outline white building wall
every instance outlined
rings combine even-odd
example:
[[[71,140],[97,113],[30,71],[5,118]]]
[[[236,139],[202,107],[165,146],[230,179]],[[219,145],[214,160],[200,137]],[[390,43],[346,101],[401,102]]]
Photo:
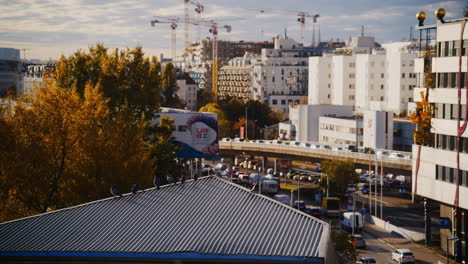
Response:
[[[319,118],[319,138],[320,142],[325,142],[331,144],[351,144],[355,145],[362,146],[362,142],[363,138],[362,135],[356,135],[356,129],[362,128],[362,119],[353,119],[347,118],[347,119],[336,117],[338,118],[330,117],[323,117],[323,116]]]
[[[360,54],[356,55],[356,108],[359,113],[370,109],[370,101],[384,101],[385,93],[385,54],[379,53],[381,54]]]
[[[332,56],[324,56],[322,57],[309,57],[309,75],[308,82],[309,80],[308,90],[308,104],[331,104],[331,99],[332,73]]]
[[[336,105],[355,105],[355,69],[356,57],[354,56],[336,55],[338,56],[333,56],[332,63],[332,79],[331,104]]]
[[[197,111],[197,85],[195,84],[188,84],[187,85],[186,80],[176,80],[177,84],[179,88],[177,92],[178,97],[185,103],[187,110]]]
[[[393,112],[383,111],[364,111],[363,132],[363,143],[364,147],[369,147],[375,149],[393,149]]]

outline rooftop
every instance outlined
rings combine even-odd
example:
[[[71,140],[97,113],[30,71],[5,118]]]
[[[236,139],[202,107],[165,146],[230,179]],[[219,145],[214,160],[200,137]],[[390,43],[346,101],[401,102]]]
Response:
[[[306,262],[323,263],[329,243],[329,228],[328,224],[267,197],[256,194],[247,189],[216,177],[204,177],[195,182],[190,180],[183,184],[162,186],[159,191],[154,188],[135,194],[125,194],[121,197],[114,197],[0,224],[0,260],[17,257],[38,259],[57,258],[86,258],[86,262],[98,258],[129,259],[133,261],[173,259],[238,260]]]

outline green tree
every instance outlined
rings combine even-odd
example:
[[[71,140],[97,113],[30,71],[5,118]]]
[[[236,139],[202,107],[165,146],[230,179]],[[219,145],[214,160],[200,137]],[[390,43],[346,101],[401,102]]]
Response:
[[[167,63],[163,69],[162,72],[162,79],[161,83],[163,98],[164,99],[163,106],[170,107],[176,107],[181,105],[181,103],[176,93],[177,93],[178,87],[176,81],[175,73],[175,69],[172,63]]]
[[[325,160],[322,164],[323,169],[323,173],[329,176],[329,180],[330,188],[331,192],[334,192],[342,194],[346,191],[348,184],[356,183],[358,179],[357,175],[355,171],[354,163],[350,160],[345,161],[335,160]]]
[[[198,109],[208,104],[212,103],[216,103],[216,97],[214,93],[209,89],[205,89],[199,89],[197,92],[197,107]]]
[[[152,137],[151,142],[151,155],[154,159],[153,166],[154,176],[158,178],[161,183],[166,183],[166,176],[171,175],[176,181],[181,169],[177,163],[175,159],[175,155],[178,151],[178,147],[171,142],[174,140],[172,133],[175,129],[174,120],[164,115],[160,119],[158,124],[151,127],[154,136]]]
[[[351,234],[343,232],[332,231],[332,239],[334,243],[336,251],[341,253],[342,254],[343,254],[353,261],[355,261],[357,257],[357,253],[356,250],[353,245],[352,240]]]
[[[155,110],[157,110],[161,102],[161,79],[160,81],[161,68],[160,64],[155,57],[149,58],[145,57],[141,47],[139,46],[133,49],[120,50],[116,49],[111,52],[101,44],[96,44],[98,45],[89,47],[89,51],[85,51],[79,50],[69,57],[62,56],[56,64],[56,70],[50,74],[50,81],[55,83],[59,88],[70,89],[74,87],[79,94],[83,95],[87,84],[94,86],[98,85],[103,92],[104,96],[110,99],[109,103],[112,110],[125,103],[139,113],[144,113],[147,118],[151,118]]]

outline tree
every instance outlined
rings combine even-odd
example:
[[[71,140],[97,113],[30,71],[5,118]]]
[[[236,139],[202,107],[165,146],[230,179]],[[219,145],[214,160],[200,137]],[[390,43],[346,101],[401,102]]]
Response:
[[[222,108],[216,103],[210,103],[199,109],[199,112],[209,112],[217,114],[218,121],[221,120],[226,120],[226,115]]]
[[[432,107],[430,103],[426,99],[425,93],[421,91],[420,93],[421,101],[415,103],[415,110],[417,111],[411,113],[410,118],[412,120],[412,124],[417,124],[416,129],[413,129],[414,135],[414,142],[419,145],[429,146],[433,146],[434,142],[434,135],[431,131],[431,127]]]
[[[160,81],[161,68],[160,64],[155,57],[149,58],[145,57],[141,47],[139,46],[131,50],[129,49],[119,51],[118,48],[111,52],[101,44],[94,46],[90,46],[88,52],[79,50],[69,57],[62,56],[56,64],[56,70],[50,74],[51,79],[58,87],[71,90],[73,86],[80,95],[83,95],[87,84],[94,86],[99,85],[105,97],[110,99],[109,103],[111,110],[123,104],[127,104],[131,108],[139,113],[144,113],[147,118],[151,118],[155,110],[157,110],[161,102],[161,79]]]
[[[154,135],[151,140],[151,155],[154,161],[153,166],[154,176],[158,178],[161,183],[166,183],[166,178],[169,174],[176,179],[181,169],[177,163],[175,159],[175,155],[178,151],[178,147],[171,143],[174,139],[172,133],[175,129],[174,120],[168,117],[163,115],[160,119],[158,124],[151,127],[152,134]]]
[[[354,164],[351,160],[344,161],[336,160],[325,160],[322,165],[323,169],[323,173],[329,176],[329,180],[330,188],[332,192],[344,193],[347,188],[347,185],[357,182],[357,175],[355,171]]]
[[[129,112],[121,110],[111,118],[110,111],[108,107],[109,99],[105,98],[101,88],[87,84],[82,95],[75,88],[63,89],[49,83],[46,87],[40,87],[33,93],[19,100],[13,110],[4,113],[0,126],[2,145],[0,149],[0,221],[12,219],[72,205],[108,196],[108,188],[112,184],[125,193],[134,181],[148,185],[151,181],[151,160],[147,154],[145,140],[145,123],[136,123],[133,116],[128,116]]]
[[[198,109],[208,104],[212,103],[216,103],[217,99],[215,94],[209,89],[205,89],[199,89],[197,92],[197,107]]]
[[[163,106],[170,107],[174,107],[181,106],[181,102],[177,95],[178,86],[177,86],[175,74],[175,69],[172,63],[167,63],[164,68],[162,72],[161,82],[163,98],[164,99]]]

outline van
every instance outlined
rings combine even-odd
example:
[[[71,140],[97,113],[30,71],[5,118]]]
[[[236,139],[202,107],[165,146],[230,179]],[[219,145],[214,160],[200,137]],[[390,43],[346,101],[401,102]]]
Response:
[[[351,231],[354,226],[354,228],[355,232],[359,232],[362,230],[363,224],[363,217],[361,213],[355,212],[347,212],[343,213],[343,218],[341,222],[341,225],[344,230]]]
[[[261,190],[262,193],[272,195],[272,194],[276,194],[278,191],[278,182],[274,180],[264,180],[261,184],[262,189]]]

